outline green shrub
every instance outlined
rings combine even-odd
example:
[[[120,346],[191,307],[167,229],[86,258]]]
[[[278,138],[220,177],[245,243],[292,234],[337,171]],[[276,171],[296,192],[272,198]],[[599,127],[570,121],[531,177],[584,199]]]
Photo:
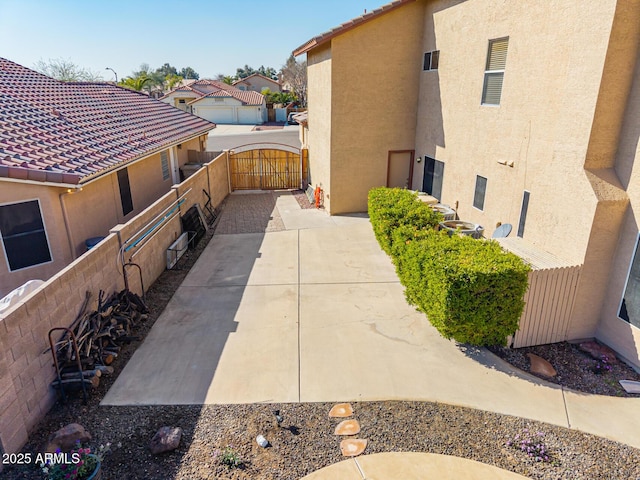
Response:
[[[417,199],[417,193],[406,189],[381,187],[370,190],[368,198],[368,211],[375,235],[382,248],[387,254],[392,255],[392,235],[394,230],[403,225],[407,225],[417,230],[427,228],[432,229],[443,219],[442,215],[432,209],[426,204]]]
[[[508,336],[516,333],[524,305],[523,297],[527,288],[529,267],[516,255],[506,252],[495,241],[477,240],[467,236],[452,235],[433,229],[433,217],[422,212],[422,207],[432,210],[414,197],[411,192],[394,189],[373,189],[369,195],[369,214],[374,231],[382,248],[391,255],[404,288],[407,300],[426,314],[430,321],[444,337],[475,345],[504,345]]]

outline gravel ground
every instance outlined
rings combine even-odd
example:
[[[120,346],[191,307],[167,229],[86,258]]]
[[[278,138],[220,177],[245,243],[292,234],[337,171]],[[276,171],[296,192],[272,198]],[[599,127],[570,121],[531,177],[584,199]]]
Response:
[[[82,423],[93,435],[92,449],[111,441],[114,447],[103,463],[103,480],[297,479],[320,468],[343,460],[339,450],[339,439],[332,433],[339,419],[329,419],[327,414],[332,405],[326,403],[304,404],[252,404],[246,405],[101,407],[99,402],[151,327],[211,237],[207,235],[195,251],[187,252],[175,270],[165,272],[146,294],[151,313],[148,320],[138,331],[141,340],[126,346],[114,365],[116,372],[112,377],[104,377],[85,407],[78,396],[65,405],[56,405],[33,433],[23,451],[35,454],[41,451],[50,433],[71,422]],[[367,453],[412,451],[454,455],[483,462],[536,479],[640,479],[640,450],[595,436],[529,420],[443,404],[389,401],[353,403],[355,417],[363,428],[358,437],[368,439]],[[157,456],[151,455],[148,448],[150,438],[163,425],[182,427],[184,431],[180,447],[175,451]],[[527,435],[527,430],[540,438],[550,453],[550,462],[537,462],[521,451],[506,445],[517,435]],[[533,351],[552,361],[560,373],[559,382],[575,377],[570,366],[580,365],[574,349]],[[3,479],[43,479],[36,465],[11,467],[0,474]],[[602,393],[609,380],[605,375],[597,375],[585,390]],[[242,464],[237,468],[230,468],[221,462],[226,447]],[[260,432],[272,443],[264,450],[256,444],[255,438]],[[276,408],[284,418],[281,427],[277,426],[273,412]],[[517,363],[514,356],[513,363],[527,370],[527,365]],[[568,374],[559,368],[566,364]],[[550,358],[554,352],[559,362]]]

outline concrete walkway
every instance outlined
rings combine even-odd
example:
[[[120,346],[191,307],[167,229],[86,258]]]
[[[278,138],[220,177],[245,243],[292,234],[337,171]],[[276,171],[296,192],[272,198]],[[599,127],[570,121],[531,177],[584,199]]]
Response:
[[[588,432],[640,448],[640,398],[614,398],[588,395],[567,391],[515,369],[485,350],[462,346],[442,338],[423,315],[407,304],[390,259],[379,249],[366,216],[330,217],[321,211],[300,209],[293,195],[285,193],[256,195],[256,204],[266,217],[256,221],[259,232],[232,233],[216,234],[147,337],[101,403],[117,405],[283,402],[324,402],[386,400],[415,400],[447,403],[542,421]],[[258,216],[245,196],[243,205],[234,209],[236,195],[231,196],[222,216],[234,215],[236,227],[253,223],[247,219]],[[272,230],[266,233],[262,225],[271,222]]]

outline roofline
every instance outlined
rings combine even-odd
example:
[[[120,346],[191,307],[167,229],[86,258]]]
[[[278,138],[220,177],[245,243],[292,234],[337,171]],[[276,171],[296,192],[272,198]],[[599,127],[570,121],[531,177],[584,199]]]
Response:
[[[398,8],[406,4],[417,1],[418,0],[396,0],[388,4],[382,6],[342,24],[307,41],[292,52],[294,56],[298,56],[327,43],[332,39],[342,34]]]
[[[254,76],[259,76],[272,82],[278,85],[281,85],[278,81],[264,75],[257,72],[256,73],[249,75],[246,77],[237,80],[232,83],[232,86]]]
[[[18,183],[22,185],[26,184],[40,186],[45,186],[50,187],[72,189],[76,190],[80,189],[84,186],[79,184],[58,183],[47,181],[41,181],[25,179],[21,179],[9,177],[0,176],[0,182]],[[21,166],[16,168],[22,168]]]

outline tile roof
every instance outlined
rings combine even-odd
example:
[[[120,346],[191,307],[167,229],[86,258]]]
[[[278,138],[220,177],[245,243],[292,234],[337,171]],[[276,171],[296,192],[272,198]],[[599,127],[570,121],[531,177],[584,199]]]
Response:
[[[310,50],[326,43],[333,38],[346,32],[360,25],[398,8],[405,4],[417,1],[418,0],[397,0],[373,10],[340,25],[311,39],[293,51],[293,56],[298,56]]]
[[[245,105],[261,105],[264,101],[264,95],[254,91],[244,91],[232,86],[219,81],[203,79],[194,82],[188,85],[179,87],[169,92],[162,98],[166,98],[177,92],[187,92],[194,93],[197,98],[189,103],[195,103],[207,97],[231,97],[240,101]]]
[[[215,129],[215,124],[154,99],[144,94],[106,83],[61,82],[0,57],[0,177],[67,184],[82,184],[123,165],[185,140]]]
[[[234,86],[239,83],[245,82],[246,81],[250,84],[249,80],[253,77],[260,77],[264,79],[274,83],[280,86],[280,84],[278,81],[266,76],[259,73],[255,73],[245,77],[237,80],[233,82]]]

